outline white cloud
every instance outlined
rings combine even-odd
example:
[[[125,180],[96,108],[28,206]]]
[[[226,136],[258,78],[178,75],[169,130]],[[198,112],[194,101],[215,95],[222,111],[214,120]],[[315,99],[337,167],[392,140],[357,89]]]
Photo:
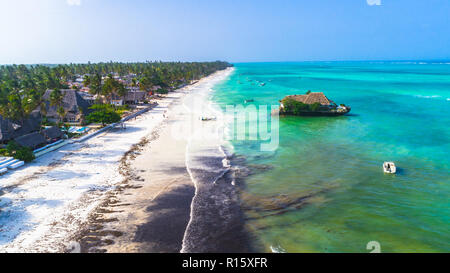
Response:
[[[380,6],[381,4],[381,0],[366,0],[368,5],[373,6],[375,5]]]
[[[81,0],[67,0],[67,4],[71,6],[80,6],[81,4]]]

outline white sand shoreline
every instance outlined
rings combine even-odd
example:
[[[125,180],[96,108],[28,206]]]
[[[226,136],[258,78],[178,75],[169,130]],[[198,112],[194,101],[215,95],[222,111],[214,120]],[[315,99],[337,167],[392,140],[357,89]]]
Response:
[[[134,144],[139,143],[142,138],[151,134],[162,123],[171,104],[181,98],[195,87],[222,75],[230,71],[220,71],[192,85],[171,93],[167,97],[160,101],[158,106],[133,120],[127,122],[127,130],[114,129],[82,143],[70,144],[58,150],[45,155],[19,171],[10,173],[0,178],[1,195],[0,200],[0,252],[58,252],[65,251],[70,243],[70,239],[87,220],[88,216],[102,201],[105,194],[111,190],[125,178],[119,174],[120,159]]]
[[[192,209],[191,205],[195,194],[195,182],[189,174],[189,153],[190,143],[195,134],[201,134],[205,128],[212,128],[220,122],[202,122],[199,116],[212,114],[208,108],[210,102],[209,97],[213,86],[227,77],[232,69],[217,73],[215,77],[197,84],[186,96],[180,97],[178,101],[172,105],[166,119],[161,125],[157,137],[152,136],[150,141],[138,146],[124,162],[128,173],[128,178],[117,191],[110,195],[108,201],[98,207],[91,221],[75,240],[81,243],[82,252],[180,252],[188,223],[192,216]],[[208,137],[204,141],[218,147],[219,143],[216,139]]]

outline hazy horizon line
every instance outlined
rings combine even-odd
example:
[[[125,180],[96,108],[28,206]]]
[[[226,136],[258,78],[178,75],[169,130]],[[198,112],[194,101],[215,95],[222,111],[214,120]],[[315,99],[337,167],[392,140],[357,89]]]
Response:
[[[238,61],[216,60],[206,60],[192,61],[170,60],[156,60],[134,61],[115,61],[111,60],[107,61],[92,62],[92,61],[85,62],[81,62],[51,63],[52,62],[46,63],[0,63],[0,66],[21,65],[31,66],[32,65],[57,65],[80,64],[90,64],[113,63],[122,63],[126,64],[137,63],[145,63],[154,62],[173,63],[173,62],[188,63],[214,62],[218,61],[227,62],[231,64],[258,63],[302,63],[321,62],[325,63],[334,62],[399,62],[404,63],[409,62],[446,63],[450,63],[450,58],[446,59],[379,59],[343,60],[290,60],[268,61]]]

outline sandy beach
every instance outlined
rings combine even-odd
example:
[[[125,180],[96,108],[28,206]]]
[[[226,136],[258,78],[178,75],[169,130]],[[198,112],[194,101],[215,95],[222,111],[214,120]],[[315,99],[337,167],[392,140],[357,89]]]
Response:
[[[0,252],[60,252],[69,251],[80,243],[82,252],[177,252],[181,250],[185,232],[191,221],[191,205],[196,189],[186,164],[186,159],[190,138],[174,136],[173,124],[192,123],[191,119],[199,113],[186,114],[185,100],[195,94],[208,94],[214,84],[226,78],[232,70],[228,69],[216,73],[192,85],[171,93],[165,98],[158,101],[159,105],[150,111],[127,122],[127,130],[115,129],[81,143],[71,144],[41,157],[16,172],[12,172],[0,178],[1,191],[0,196]]]
[[[86,252],[170,252],[238,252],[247,251],[246,241],[238,239],[230,243],[230,239],[242,234],[242,224],[237,203],[234,187],[228,176],[229,166],[224,163],[226,156],[221,148],[223,137],[221,129],[222,119],[219,112],[210,105],[209,97],[212,86],[227,77],[231,70],[217,73],[213,78],[203,80],[190,90],[189,94],[176,99],[167,113],[167,119],[150,135],[132,149],[121,162],[127,178],[93,214],[89,224],[74,240],[81,243],[81,251]],[[201,116],[216,117],[215,121],[201,122]]]

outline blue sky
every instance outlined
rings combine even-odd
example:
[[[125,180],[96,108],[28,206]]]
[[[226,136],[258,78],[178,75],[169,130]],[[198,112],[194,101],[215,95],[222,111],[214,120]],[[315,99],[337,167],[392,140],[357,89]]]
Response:
[[[258,61],[358,60],[450,59],[450,1],[446,0],[243,0],[159,0],[0,0],[0,23],[1,27],[0,63],[50,63],[116,61],[177,60],[184,61],[225,60],[233,62]]]

